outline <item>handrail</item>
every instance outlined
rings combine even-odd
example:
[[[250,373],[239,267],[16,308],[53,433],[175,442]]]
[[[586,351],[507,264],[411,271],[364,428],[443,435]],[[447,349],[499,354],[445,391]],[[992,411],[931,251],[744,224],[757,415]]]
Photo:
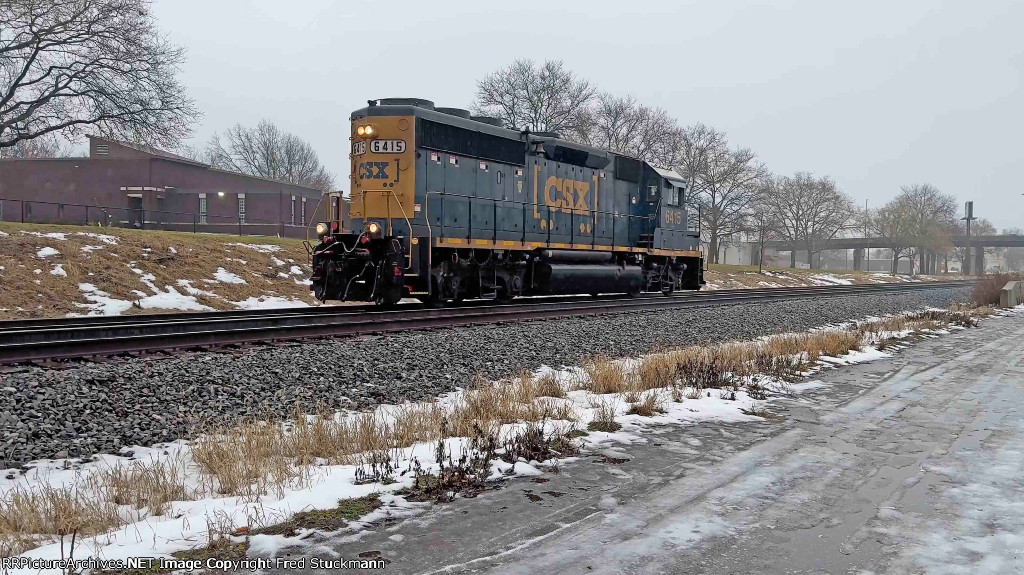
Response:
[[[501,198],[488,198],[435,190],[427,190],[426,194],[424,212],[427,228],[429,245],[433,246],[433,232],[429,214],[430,196],[435,195],[441,197],[441,239],[445,237],[444,230],[445,226],[444,215],[444,197],[451,197],[469,200],[485,200],[493,203],[496,211],[497,202],[503,202],[517,206],[544,207],[546,211],[547,221],[551,220],[551,206],[545,203]],[[615,241],[616,231],[615,223],[624,217],[631,226],[626,235],[631,235],[632,223],[635,219],[652,223],[658,220],[657,210],[654,215],[647,216],[628,214],[620,214],[613,211],[593,210],[586,210],[591,213],[593,225],[592,244],[596,246],[597,215],[611,216],[612,220],[611,231],[611,248],[616,247]],[[521,243],[526,244],[526,210],[523,210],[524,218]],[[550,245],[552,230],[550,225],[546,226],[546,243]],[[467,224],[467,238],[472,238],[472,223],[470,210],[470,220]],[[492,234],[496,242],[497,232],[497,217],[492,224]],[[400,202],[398,202],[411,233],[412,226]],[[573,223],[575,213],[582,210],[574,207],[564,209],[570,212]],[[376,190],[368,193],[394,193],[390,190]],[[570,230],[570,237],[575,238],[574,230]],[[694,234],[689,230],[683,230],[688,235]],[[365,207],[365,194],[362,200]],[[367,216],[364,209],[363,218]],[[433,263],[428,260],[428,266]],[[469,209],[472,210],[471,203]]]

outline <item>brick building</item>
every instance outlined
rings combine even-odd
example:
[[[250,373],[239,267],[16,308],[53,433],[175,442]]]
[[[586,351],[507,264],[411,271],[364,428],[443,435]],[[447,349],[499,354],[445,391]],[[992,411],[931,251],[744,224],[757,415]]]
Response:
[[[0,159],[0,220],[51,223],[103,225],[189,231],[236,233],[306,237],[306,226],[324,219],[329,207],[320,190],[213,168],[206,164],[163,151],[90,136],[88,158]]]

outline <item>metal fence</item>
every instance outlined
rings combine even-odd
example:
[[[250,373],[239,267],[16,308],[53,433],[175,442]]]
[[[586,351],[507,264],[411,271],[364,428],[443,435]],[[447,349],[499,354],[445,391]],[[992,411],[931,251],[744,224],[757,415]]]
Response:
[[[255,219],[241,216],[229,216],[135,208],[0,198],[0,221],[28,223],[60,224],[176,231],[198,233],[219,233],[243,235],[272,235],[305,238],[307,225],[294,225],[280,221]]]

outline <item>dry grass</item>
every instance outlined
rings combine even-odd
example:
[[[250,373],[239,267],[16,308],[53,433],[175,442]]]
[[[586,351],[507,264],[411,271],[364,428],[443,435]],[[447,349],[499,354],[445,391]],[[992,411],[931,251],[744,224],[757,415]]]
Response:
[[[569,402],[549,396],[553,391],[549,385],[536,382],[526,373],[517,378],[494,383],[476,377],[464,394],[448,407],[433,403],[401,406],[386,413],[361,413],[338,417],[329,411],[311,417],[296,413],[287,422],[269,418],[254,419],[222,428],[206,430],[192,441],[193,458],[205,474],[212,479],[212,488],[219,493],[254,498],[287,484],[303,485],[307,480],[308,465],[321,461],[332,464],[368,464],[367,454],[381,453],[447,437],[472,437],[477,434],[496,435],[502,425],[519,422],[536,422],[552,420],[575,421],[578,417]]]
[[[893,277],[886,274],[869,273],[852,270],[818,270],[782,267],[764,267],[762,273],[758,273],[758,265],[741,265],[710,264],[704,275],[706,280],[713,285],[715,289],[743,289],[747,288],[762,289],[770,287],[789,287],[822,285],[820,281],[810,276],[825,274],[849,281],[854,284],[871,284],[895,282],[901,281],[901,277]],[[933,281],[946,279],[938,276],[915,276],[918,280]]]
[[[640,401],[633,403],[627,413],[649,417],[665,412],[664,402],[657,391],[650,391],[645,393]]]
[[[543,397],[564,398],[566,395],[565,389],[557,376],[550,372],[543,375],[535,380],[531,380],[534,387],[534,395],[538,397]]]
[[[313,303],[308,287],[294,281],[308,279],[307,255],[300,240],[262,236],[242,236],[57,225],[0,223],[0,229],[9,235],[0,238],[0,260],[4,268],[0,273],[0,320],[33,317],[62,317],[69,313],[86,313],[74,303],[88,304],[78,285],[89,282],[114,298],[131,302],[140,300],[137,291],[153,294],[131,267],[152,275],[154,284],[164,292],[170,287],[183,294],[187,291],[177,284],[178,280],[190,280],[193,287],[215,295],[195,295],[199,303],[217,309],[235,309],[231,302],[271,294]],[[244,279],[247,284],[207,283],[220,267]],[[278,252],[266,253],[232,244],[278,245]],[[61,253],[45,258],[38,257],[37,252],[44,247],[52,247]],[[116,238],[116,245],[82,234],[100,234]],[[125,313],[153,313],[161,310],[133,307]],[[64,233],[64,240],[38,236],[33,233]],[[59,264],[68,276],[51,275],[51,271]],[[292,265],[300,266],[303,275],[290,274]]]
[[[93,495],[72,487],[56,487],[45,485],[34,489],[17,487],[5,493],[0,503],[0,557],[16,555],[50,540],[54,537],[75,534],[81,538],[105,532],[121,524],[122,520],[114,503],[101,500]]]
[[[999,304],[1000,298],[1000,292],[1007,282],[1024,280],[1024,274],[1016,273],[999,273],[982,276],[973,286],[972,299],[975,306],[994,306]]]
[[[596,431],[613,432],[621,429],[621,425],[615,421],[615,417],[618,405],[618,401],[613,399],[600,398],[595,405],[595,410],[594,417],[588,425],[588,431]]]
[[[713,347],[690,347],[679,350],[671,354],[677,366],[678,373],[683,384],[697,389],[726,387],[732,384],[739,364],[735,362],[736,353],[721,353],[731,349],[722,345]]]
[[[192,500],[200,494],[197,488],[188,486],[186,463],[179,457],[172,457],[157,462],[145,463],[135,461],[125,465],[113,466],[106,471],[89,477],[103,499],[118,505],[126,505],[138,510],[145,510],[148,516],[162,516],[170,511],[169,504],[174,501]]]
[[[630,383],[628,379],[629,375],[621,363],[605,357],[594,357],[584,361],[581,367],[585,376],[575,385],[579,389],[584,389],[596,394],[605,394],[620,393],[628,389]]]
[[[671,353],[661,353],[647,356],[642,359],[638,370],[637,385],[642,389],[668,388],[674,386],[677,380],[677,365]]]
[[[29,486],[18,484],[0,495],[0,557],[16,555],[62,535],[73,535],[78,539],[103,533],[124,524],[146,516],[160,516],[169,512],[169,502],[194,499],[201,494],[197,489],[188,487],[185,480],[185,466],[180,458],[171,458],[148,462],[137,461],[95,470],[75,484],[61,485],[40,484]]]

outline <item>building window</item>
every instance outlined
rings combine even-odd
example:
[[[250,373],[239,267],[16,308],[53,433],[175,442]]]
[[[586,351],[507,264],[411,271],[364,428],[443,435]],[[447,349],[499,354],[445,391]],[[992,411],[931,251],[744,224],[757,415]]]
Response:
[[[199,223],[203,224],[207,224],[207,216],[208,210],[207,197],[205,193],[201,193],[199,196]]]
[[[246,213],[245,194],[240,193],[237,197],[238,205],[238,215],[239,223],[246,224]]]
[[[290,210],[290,222],[292,226],[296,225],[296,209],[295,211],[296,197],[291,195]]]
[[[301,222],[303,226],[307,225],[306,214],[306,198],[301,198]]]

